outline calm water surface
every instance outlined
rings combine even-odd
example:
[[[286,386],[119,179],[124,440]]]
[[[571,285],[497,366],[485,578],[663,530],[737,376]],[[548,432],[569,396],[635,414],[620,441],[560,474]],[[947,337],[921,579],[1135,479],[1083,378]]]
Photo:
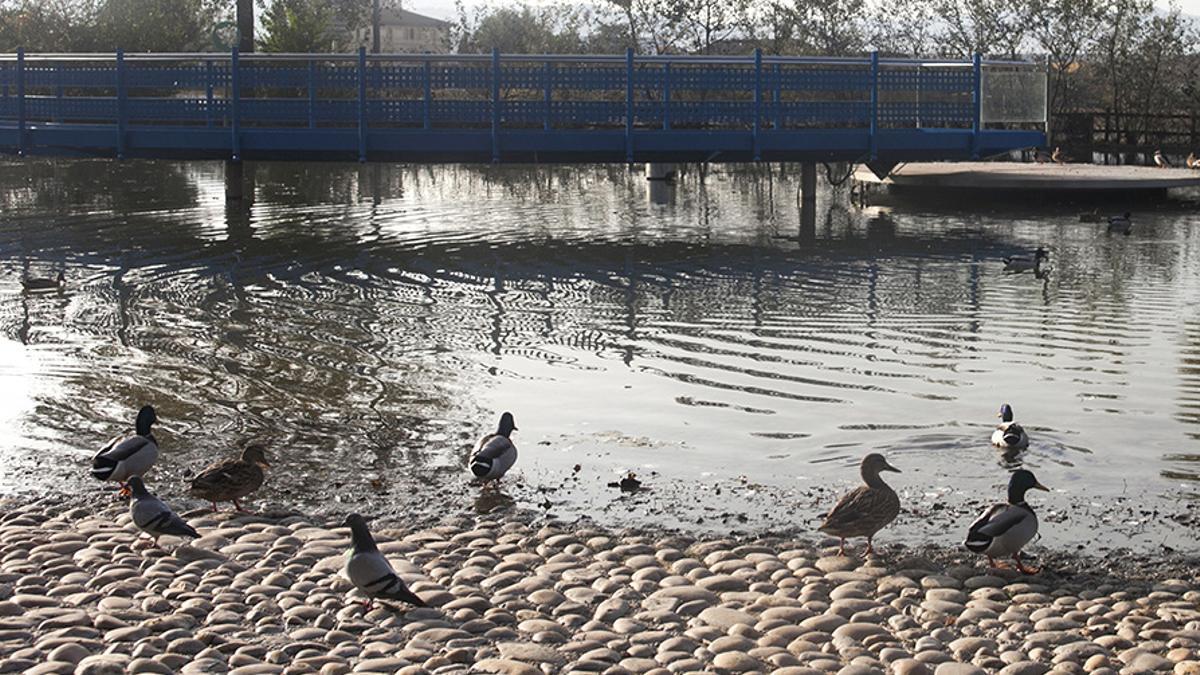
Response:
[[[908,506],[889,539],[959,540],[973,509],[1000,493],[1010,468],[1023,463],[1056,492],[1035,499],[1045,523],[1042,544],[1193,548],[1200,509],[1200,214],[1181,204],[1138,212],[1132,237],[1109,237],[1102,226],[1079,222],[1077,208],[1024,204],[850,208],[842,191],[823,195],[815,229],[801,228],[796,206],[798,177],[778,172],[718,170],[665,194],[625,168],[423,168],[259,165],[256,201],[248,209],[225,209],[220,164],[32,162],[0,164],[0,459],[0,489],[10,494],[57,490],[101,494],[85,470],[91,454],[110,436],[128,429],[139,404],[158,407],[164,454],[150,483],[184,507],[186,476],[249,439],[267,440],[276,466],[262,495],[271,507],[340,512],[351,508],[417,520],[474,509],[530,508],[567,518],[588,515],[606,524],[657,524],[715,530],[811,527],[838,492],[856,483],[856,461],[869,450],[883,451],[905,472],[890,477]],[[502,409],[516,414],[519,472],[498,496],[467,486],[463,466],[474,437],[492,426]],[[987,444],[997,409],[1010,402],[1034,439],[1027,453],[1006,459]],[[1046,278],[1002,274],[1001,256],[1039,245],[1050,248],[1052,271]],[[21,274],[51,276],[61,268],[69,280],[62,293],[23,294]],[[652,489],[631,497],[607,486],[631,470]]]

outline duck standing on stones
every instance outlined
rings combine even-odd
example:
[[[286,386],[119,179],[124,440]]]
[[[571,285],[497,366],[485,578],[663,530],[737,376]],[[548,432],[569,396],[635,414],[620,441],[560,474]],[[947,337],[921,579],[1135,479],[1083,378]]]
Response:
[[[997,425],[991,437],[992,444],[998,448],[1009,450],[1023,450],[1029,445],[1029,437],[1021,425],[1014,421],[1014,413],[1012,407],[1006,403],[1001,406],[997,416],[1001,418],[1001,423]]]
[[[1197,158],[1194,152],[1190,152],[1185,160],[1185,164],[1188,169],[1196,170],[1200,169],[1200,159]]]
[[[251,494],[260,488],[264,480],[264,469],[271,467],[266,458],[265,448],[258,444],[251,444],[246,447],[239,458],[230,458],[219,461],[207,467],[192,480],[191,491],[193,495],[210,501],[214,512],[218,511],[217,502],[231,501],[237,511],[245,511],[237,501]]]
[[[1172,166],[1169,160],[1165,157],[1160,149],[1156,149],[1153,158],[1155,165],[1160,168],[1168,168]]]
[[[131,492],[126,484],[131,477],[144,475],[156,462],[159,451],[156,441],[151,432],[151,426],[158,420],[153,406],[146,405],[141,408],[135,422],[136,434],[132,436],[114,438],[93,457],[92,475],[98,479],[116,481],[121,484],[121,495],[126,496]]]
[[[358,590],[368,597],[363,604],[369,609],[375,599],[404,602],[420,607],[427,607],[426,603],[408,588],[396,573],[387,559],[380,551],[367,526],[366,519],[356,513],[351,513],[343,524],[351,528],[353,548],[344,568],[345,575]]]
[[[65,285],[65,273],[60,270],[55,278],[28,277],[21,280],[22,287],[26,291],[57,290]]]
[[[1049,254],[1043,247],[1038,247],[1033,254],[1017,254],[1003,258],[1005,272],[1021,272],[1031,270],[1038,271],[1041,265],[1042,260],[1048,258]]]
[[[201,537],[198,532],[169,508],[166,504],[149,492],[139,476],[132,476],[129,480],[129,485],[132,491],[133,499],[130,506],[130,514],[135,526],[153,538],[153,546],[157,547],[159,537],[166,535],[190,538]]]
[[[1121,215],[1108,217],[1108,231],[1110,234],[1115,233],[1127,236],[1131,234],[1132,228],[1131,212],[1126,212]]]
[[[1021,550],[1038,533],[1038,518],[1024,498],[1029,489],[1050,490],[1038,482],[1033,473],[1024,469],[1013,472],[1008,485],[1008,504],[993,504],[971,525],[964,546],[971,551],[986,555],[990,566],[1004,569],[1007,565],[995,563],[994,558],[1012,556],[1019,571],[1026,574],[1036,574],[1038,570],[1026,567],[1020,557]]]
[[[900,506],[898,494],[879,477],[882,471],[901,472],[889,464],[882,454],[872,453],[864,457],[860,465],[861,475],[865,484],[844,495],[830,512],[818,530],[840,538],[838,555],[844,555],[845,539],[851,537],[867,537],[866,556],[873,553],[872,539],[876,533],[895,519],[899,512]]]
[[[476,479],[482,482],[498,481],[514,465],[517,458],[517,450],[510,438],[511,433],[517,430],[513,416],[510,412],[503,412],[497,431],[480,439],[470,458],[469,467]]]

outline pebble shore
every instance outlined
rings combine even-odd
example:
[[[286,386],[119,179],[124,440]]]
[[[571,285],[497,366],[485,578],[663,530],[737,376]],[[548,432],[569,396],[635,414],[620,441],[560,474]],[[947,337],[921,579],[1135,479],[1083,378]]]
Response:
[[[935,560],[894,548],[871,560],[835,556],[836,541],[769,537],[730,539],[610,531],[571,524],[532,523],[513,518],[455,518],[436,528],[415,531],[372,525],[381,549],[430,608],[378,606],[368,612],[340,571],[350,544],[348,531],[299,515],[273,516],[192,511],[183,515],[205,536],[187,544],[164,537],[164,549],[134,550],[137,533],[120,501],[100,507],[51,500],[6,503],[0,518],[0,673],[101,675],[111,673],[322,673],[507,673],[770,673],[916,674],[1165,673],[1200,675],[1200,568],[1183,565],[1173,579],[1079,571],[1028,576],[986,569],[970,557]]]

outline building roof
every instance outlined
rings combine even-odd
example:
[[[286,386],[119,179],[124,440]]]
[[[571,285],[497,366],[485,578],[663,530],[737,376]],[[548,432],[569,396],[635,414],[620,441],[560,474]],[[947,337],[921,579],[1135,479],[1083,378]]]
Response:
[[[426,27],[445,28],[449,26],[449,22],[420,14],[400,8],[385,8],[381,10],[380,25],[387,26]]]

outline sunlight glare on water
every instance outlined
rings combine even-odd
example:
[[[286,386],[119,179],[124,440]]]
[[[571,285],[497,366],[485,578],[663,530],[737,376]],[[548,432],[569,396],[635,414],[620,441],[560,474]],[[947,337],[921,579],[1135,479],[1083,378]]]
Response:
[[[506,494],[521,506],[610,522],[722,527],[810,527],[838,492],[856,483],[856,462],[868,451],[882,451],[905,472],[889,478],[910,505],[975,507],[1000,494],[1009,469],[1023,463],[1056,491],[1041,502],[1060,516],[1059,531],[1138,519],[1110,537],[1117,543],[1190,545],[1174,529],[1194,519],[1200,459],[1200,319],[1194,314],[1200,277],[1200,244],[1194,211],[1167,207],[1136,214],[1134,235],[1124,238],[1078,220],[1078,207],[992,205],[849,207],[843,190],[823,195],[815,229],[799,227],[796,175],[774,168],[692,170],[675,190],[653,186],[627,167],[419,167],[260,165],[253,205],[225,208],[220,164],[33,162],[0,164],[1,233],[0,454],[11,467],[1,481],[6,492],[99,490],[86,476],[87,459],[108,437],[129,430],[139,404],[156,405],[163,453],[152,480],[183,501],[187,475],[252,438],[266,440],[276,456],[263,499],[286,507],[334,511],[356,508],[424,517],[480,506],[462,468],[474,438],[492,428],[503,409],[517,416],[518,474]],[[1025,455],[1005,459],[987,444],[997,410],[1008,401],[1034,439]],[[1002,256],[1042,245],[1052,252],[1048,277],[1002,274]],[[954,522],[903,517],[897,526],[949,541],[961,534]],[[22,293],[21,275],[52,276],[61,268],[68,277],[62,292]],[[633,470],[652,490],[633,500],[606,486]]]

